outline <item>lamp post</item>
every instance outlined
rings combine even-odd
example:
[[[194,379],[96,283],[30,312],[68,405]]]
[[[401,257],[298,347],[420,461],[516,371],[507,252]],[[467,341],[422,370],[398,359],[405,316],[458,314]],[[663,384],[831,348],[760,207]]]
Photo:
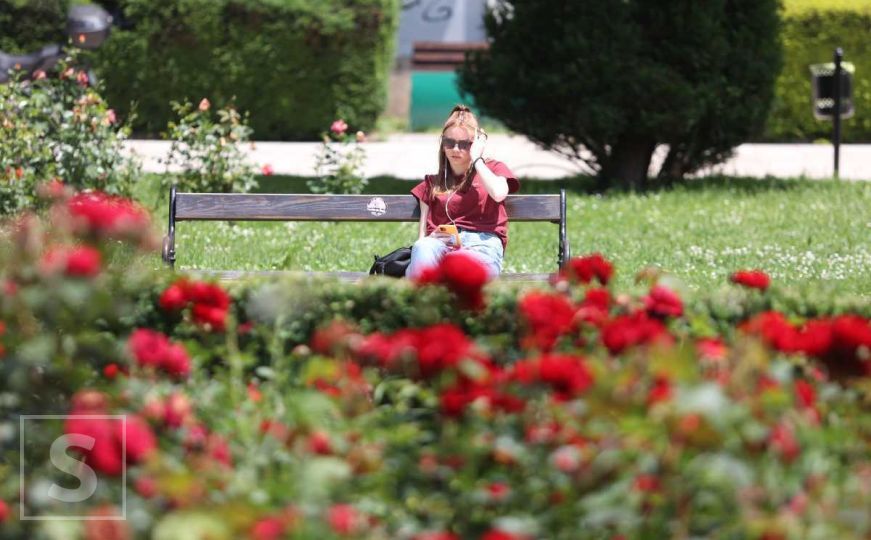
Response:
[[[839,151],[841,136],[841,103],[842,99],[841,90],[841,86],[843,50],[839,47],[834,51],[834,62],[835,66],[834,71],[833,91],[834,97],[833,132],[834,156],[834,177],[839,179]]]
[[[73,46],[84,49],[94,49],[100,46],[108,36],[112,22],[112,17],[99,6],[92,4],[74,6],[69,9],[67,20],[67,33],[71,40]],[[8,82],[10,70],[21,70],[30,75],[38,70],[46,71],[52,67],[62,56],[61,46],[57,44],[50,44],[37,51],[20,55],[13,55],[0,51],[0,83]]]
[[[852,80],[855,69],[852,63],[843,62],[843,50],[839,47],[834,50],[834,62],[826,64],[815,64],[810,66],[812,86],[813,112],[816,119],[821,120],[831,119],[833,123],[833,131],[832,140],[834,152],[834,177],[839,178],[841,127],[841,120],[850,118],[855,112],[852,96]]]

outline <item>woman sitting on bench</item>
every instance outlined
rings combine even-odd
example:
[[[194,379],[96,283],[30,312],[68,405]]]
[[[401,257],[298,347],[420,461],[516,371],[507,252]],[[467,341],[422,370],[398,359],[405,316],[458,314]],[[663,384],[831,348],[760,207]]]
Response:
[[[436,265],[443,256],[453,250],[462,249],[477,256],[487,267],[492,278],[501,273],[504,250],[507,244],[508,218],[504,203],[506,196],[519,190],[519,182],[504,163],[482,157],[487,135],[479,127],[478,120],[467,106],[456,105],[444,125],[440,140],[438,156],[439,169],[437,175],[426,175],[424,180],[410,191],[420,202],[419,236],[412,248],[411,260],[406,272],[407,277],[416,278],[428,267]]]

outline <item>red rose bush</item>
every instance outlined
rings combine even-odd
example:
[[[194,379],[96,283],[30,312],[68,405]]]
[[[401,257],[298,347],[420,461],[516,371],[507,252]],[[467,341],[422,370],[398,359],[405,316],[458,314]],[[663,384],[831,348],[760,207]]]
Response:
[[[871,325],[866,312],[820,311],[811,317],[783,311],[778,283],[737,273],[723,280],[728,310],[701,295],[687,294],[675,280],[653,274],[631,294],[613,290],[614,265],[600,253],[572,259],[547,287],[516,289],[489,282],[477,261],[457,253],[413,284],[375,278],[353,286],[303,280],[222,284],[118,262],[146,256],[154,245],[145,216],[134,203],[98,194],[59,193],[46,217],[24,216],[6,225],[0,280],[0,366],[4,370],[3,423],[17,426],[19,415],[65,415],[67,419],[41,425],[28,449],[65,434],[86,436],[94,445],[69,449],[69,456],[92,468],[103,482],[99,496],[64,509],[72,515],[120,516],[122,491],[137,520],[76,528],[80,538],[176,537],[278,539],[333,538],[430,540],[568,538],[799,538],[812,529],[820,538],[862,538],[871,534],[871,435],[868,406],[871,371]],[[35,491],[56,473],[48,458],[31,454],[23,478],[17,467],[0,469],[0,536],[36,538],[40,525],[18,515],[49,515],[59,509]],[[19,463],[17,430],[4,429],[4,460]]]

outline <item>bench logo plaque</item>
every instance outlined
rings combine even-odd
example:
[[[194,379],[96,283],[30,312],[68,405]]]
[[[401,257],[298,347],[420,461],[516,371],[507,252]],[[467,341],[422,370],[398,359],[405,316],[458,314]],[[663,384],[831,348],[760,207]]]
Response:
[[[373,197],[368,203],[366,207],[370,214],[377,217],[385,214],[387,209],[387,205],[381,197]]]

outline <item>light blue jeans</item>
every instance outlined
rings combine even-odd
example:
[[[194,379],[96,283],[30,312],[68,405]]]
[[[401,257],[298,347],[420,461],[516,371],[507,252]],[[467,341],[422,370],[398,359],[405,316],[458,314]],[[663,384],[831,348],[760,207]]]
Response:
[[[502,242],[496,234],[486,232],[460,231],[461,249],[478,257],[488,270],[492,279],[501,273],[504,252]],[[426,268],[437,265],[443,256],[452,250],[441,241],[430,237],[425,237],[413,243],[411,259],[406,271],[406,278],[416,278]]]

